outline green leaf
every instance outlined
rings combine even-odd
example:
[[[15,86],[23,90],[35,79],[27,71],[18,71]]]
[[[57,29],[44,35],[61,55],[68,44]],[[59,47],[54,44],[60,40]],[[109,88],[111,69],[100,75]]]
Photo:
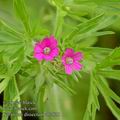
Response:
[[[83,17],[78,16],[69,14],[67,14],[68,16],[75,20],[80,21],[78,22],[83,22],[87,21],[87,19]]]
[[[92,69],[90,68],[95,69],[93,68],[97,65],[96,64],[101,62],[101,60],[102,62],[104,58],[109,55],[112,50],[113,49],[106,48],[92,47],[83,48],[79,48],[79,47],[78,45],[77,51],[79,51],[83,52],[84,56],[84,61],[83,59],[82,64],[84,64],[83,71],[86,72],[84,71],[88,72]]]
[[[10,52],[12,51],[7,51],[11,53],[9,54],[10,53],[5,53],[4,52],[3,57],[2,60],[3,58],[3,62],[4,63],[0,64],[0,70],[1,70],[0,74],[0,78],[6,78],[8,75],[9,77],[17,73],[20,69],[24,60],[24,48],[23,47],[21,48],[18,47],[17,49],[19,50],[14,50],[14,53]]]
[[[101,0],[86,0],[82,1],[80,0],[76,0],[76,4],[81,5],[88,7],[92,7],[91,8],[90,10],[89,8],[89,12],[91,9],[93,10],[92,8],[94,7],[94,11],[101,12],[101,11],[105,13],[107,15],[114,15],[112,14],[116,15],[114,14],[119,15],[120,11],[119,7],[120,5],[120,1],[118,0],[111,0],[107,1]]]
[[[5,78],[1,83],[0,81],[0,95],[2,93],[7,86],[9,82],[9,78]]]
[[[18,80],[16,78],[18,77],[14,78],[16,77],[13,77],[13,84],[12,82],[11,87],[13,87],[14,95],[13,93],[10,95],[11,99],[11,101],[14,101],[15,96],[17,96],[16,99],[16,101],[22,101],[20,100],[19,91],[16,80]],[[21,114],[21,116],[11,116],[11,120],[12,119],[22,120],[22,113],[20,109],[16,110],[13,109],[11,112],[14,114],[14,113],[19,114]],[[14,107],[21,108],[21,104],[14,104],[13,107],[14,109]]]
[[[65,39],[65,41],[67,41],[73,39],[73,37],[74,37],[79,34],[81,34],[87,32],[93,28],[98,24],[99,24],[100,20],[103,16],[103,14],[101,14],[99,15],[94,18],[92,18],[92,19],[78,25],[76,27]]]
[[[2,114],[3,109],[1,105],[0,107],[0,111]]]
[[[14,99],[15,96],[17,96],[17,99],[15,100],[20,102],[20,98],[18,89],[15,77],[12,77],[10,80],[10,81],[4,92],[4,101],[5,101],[3,105],[3,113],[2,120],[7,120],[9,116],[10,115],[6,115],[9,113],[14,114],[19,114],[17,113],[21,114],[21,110],[19,109],[15,110],[17,109],[12,109],[15,108],[21,108],[21,104],[17,103],[19,104],[12,104],[8,102],[13,102],[11,103],[15,102]],[[21,116],[17,115],[16,116],[12,115],[14,116],[11,115],[11,119],[22,120]]]
[[[110,89],[108,89],[110,93],[110,97],[115,101],[120,104],[120,97],[114,92]]]
[[[92,74],[91,73],[90,86],[89,94],[87,107],[84,115],[83,120],[91,120],[89,119],[94,120],[95,120],[96,112],[96,111],[100,109],[99,100],[98,102],[98,97],[99,93],[97,88],[95,84],[95,80]]]
[[[80,42],[87,41],[85,43],[89,42],[90,40],[89,41],[85,40],[83,40],[83,39],[91,37],[94,37],[106,35],[114,34],[114,32],[110,31],[100,31],[102,32],[97,32],[93,33],[93,32],[84,33],[80,35],[77,36],[78,41],[77,39],[76,42]],[[78,38],[79,38],[79,39],[78,40]],[[91,41],[92,43],[92,40]]]
[[[7,24],[2,20],[0,20],[0,31],[5,31],[10,34],[18,37],[18,38],[22,38],[23,35],[21,35],[23,34],[17,31],[13,28]]]
[[[96,81],[96,85],[97,85],[105,100],[107,105],[115,117],[118,119],[120,118],[120,110],[113,101],[112,99],[113,99],[118,102],[119,102],[120,98],[107,86],[106,85],[104,82],[106,80],[101,76],[99,76],[94,74]]]
[[[64,73],[62,77],[52,71],[51,69],[48,68],[47,69],[50,73],[52,75],[54,82],[57,85],[64,90],[70,95],[76,94],[76,92],[65,83],[64,83],[64,81],[63,81],[65,78],[63,79],[62,77],[66,77],[64,76]]]
[[[86,38],[99,36],[109,34],[113,34],[113,32],[109,31],[99,31],[107,27],[115,22],[118,18],[119,17],[113,16],[106,17],[102,15],[104,14],[101,14],[91,19],[80,24],[76,26],[74,30],[69,34],[68,35],[65,39],[65,40],[67,43],[70,39],[72,43],[71,43],[72,45],[75,41],[77,43]]]
[[[23,42],[23,39],[22,38],[15,35],[6,31],[0,31],[0,42],[11,42],[9,43],[14,42]]]
[[[57,13],[56,18],[56,22],[55,27],[54,34],[56,38],[60,39],[61,33],[62,33],[62,29],[64,21],[63,18],[65,14],[64,11],[60,10],[62,9],[57,8],[57,12],[56,15]]]
[[[116,105],[111,99],[106,97],[106,102],[111,111],[115,117],[119,120],[120,116],[120,110]]]
[[[38,25],[39,23],[38,24],[36,23],[32,29],[31,37],[36,40],[41,39],[42,36],[46,36],[50,35],[50,31],[49,31],[46,29],[42,27],[42,29],[40,25]]]
[[[100,30],[105,28],[111,25],[118,20],[118,17],[115,15],[111,16],[106,16],[102,18],[100,22],[94,29],[94,31]]]
[[[46,76],[44,76],[45,72],[45,71],[42,66],[40,66],[40,70],[38,75],[36,76],[35,83],[35,93],[36,99],[38,95],[41,88],[45,83],[46,79],[45,80]]]
[[[96,5],[91,2],[90,4],[74,4],[76,3],[71,1],[67,3],[69,4],[66,5],[66,9],[65,9],[68,13],[68,15],[73,15],[77,17],[85,16],[89,15],[89,14],[95,10],[96,6]],[[84,18],[83,22],[86,18],[84,17]]]
[[[77,93],[70,87],[69,86],[68,84],[64,83],[64,81],[62,80],[66,79],[62,77],[64,77],[67,76],[63,74],[63,76],[59,76],[59,74],[53,73],[55,72],[48,68],[46,69],[49,71],[53,78],[53,82],[65,91],[70,95],[73,95]]]
[[[44,98],[46,86],[44,84],[40,89],[39,91],[37,103],[38,107],[38,111],[42,113],[44,113],[44,106],[45,102],[44,104]],[[45,116],[40,116],[41,120],[43,120],[43,117]]]
[[[27,33],[30,35],[31,31],[30,25],[29,22],[29,18],[26,8],[24,1],[25,0],[14,0],[14,6],[17,16],[19,17],[23,24]]]
[[[107,80],[103,78],[105,77],[99,77],[101,78],[101,82],[102,86],[105,86],[103,88],[105,89],[109,97],[110,97],[114,100],[120,104],[120,98],[113,90],[109,88],[109,86],[104,83],[104,82]]]
[[[44,99],[46,90],[46,88],[48,85],[47,80],[48,80],[47,76],[49,75],[45,74],[45,71],[47,74],[47,70],[46,72],[44,68],[43,70],[43,66],[40,66],[40,70],[38,75],[35,80],[35,100],[37,104],[37,108],[40,113],[44,113],[44,107],[45,103]],[[40,119],[43,120],[44,118],[44,116],[40,116]]]
[[[62,7],[64,3],[64,0],[51,0],[51,2],[54,2],[52,3],[59,7]]]
[[[80,49],[83,48],[93,46],[97,41],[98,40],[96,36],[95,38],[93,34],[93,38],[91,34],[88,38],[86,34],[83,39],[79,38],[79,36],[73,40],[76,41],[75,43],[77,44],[76,47],[77,45]],[[75,40],[75,39],[76,39],[77,40]],[[80,43],[80,44],[79,45],[79,43]]]
[[[64,90],[70,95],[76,94],[76,92],[66,84],[61,80],[60,81],[61,78],[59,76],[59,79],[57,78],[54,79],[54,82],[60,87]]]
[[[7,70],[7,66],[4,64],[0,64],[0,78],[5,78],[8,71]]]
[[[9,68],[10,75],[11,73],[12,75],[17,73],[20,69],[24,60],[24,50],[25,49],[21,48],[17,51],[16,52],[13,56],[10,57],[13,58],[16,60],[12,63],[10,70]],[[17,54],[18,54],[18,55],[17,56]]]
[[[109,15],[113,15],[114,14],[119,15],[120,13],[120,8],[119,10],[120,2],[119,0],[103,1],[104,0],[102,0],[102,4],[97,4],[99,5],[98,10],[101,9],[107,14]],[[96,1],[96,3],[97,3],[97,2]]]
[[[33,80],[32,82],[33,78],[29,79],[31,78],[28,78],[27,82],[26,82],[21,86],[23,87],[19,90],[19,94],[18,94],[14,97],[13,101],[16,101],[19,96],[20,96],[29,90],[29,88],[33,88],[30,86],[33,86]]]
[[[96,35],[94,36],[99,36],[108,35],[115,34],[115,32],[111,31],[103,31],[94,33]]]
[[[84,50],[82,51],[87,52],[97,54],[99,53],[107,55],[111,52],[112,52],[112,49],[108,48],[94,47],[88,47],[84,48],[81,48],[81,50]]]
[[[100,70],[99,73],[103,76],[107,78],[112,78],[113,79],[120,80],[120,70],[116,70],[110,69],[112,70]]]
[[[19,36],[13,34],[6,31],[0,31],[0,51],[4,51],[4,53],[8,53],[8,55],[10,55],[14,53],[18,48],[19,50],[19,48],[24,46],[24,39],[23,39]],[[14,52],[13,50],[14,48]]]
[[[102,61],[100,62],[102,63],[97,64],[97,66],[95,67],[100,68],[104,68],[116,65],[120,65],[120,48],[119,47],[115,49]]]

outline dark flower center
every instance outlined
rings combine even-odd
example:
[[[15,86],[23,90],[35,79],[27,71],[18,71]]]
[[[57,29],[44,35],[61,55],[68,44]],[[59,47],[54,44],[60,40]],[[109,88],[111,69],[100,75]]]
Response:
[[[51,51],[52,50],[48,47],[45,47],[43,51],[45,55],[46,53],[48,55]]]
[[[66,58],[66,63],[69,64],[73,64],[73,58],[69,57]]]

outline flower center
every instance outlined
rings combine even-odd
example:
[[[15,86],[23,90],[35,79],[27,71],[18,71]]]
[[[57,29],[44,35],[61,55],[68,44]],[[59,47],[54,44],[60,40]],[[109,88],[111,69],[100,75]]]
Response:
[[[49,47],[45,47],[43,51],[45,52],[43,53],[48,55],[50,53],[51,49]]]
[[[66,58],[66,63],[69,64],[73,64],[73,58],[69,57]]]

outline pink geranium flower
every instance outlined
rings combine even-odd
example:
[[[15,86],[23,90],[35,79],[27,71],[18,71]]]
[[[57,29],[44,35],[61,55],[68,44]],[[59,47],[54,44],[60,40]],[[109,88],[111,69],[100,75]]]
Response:
[[[50,36],[49,38],[47,37],[45,38],[41,41],[37,43],[36,44],[34,48],[34,57],[40,61],[44,59],[44,60],[51,61],[55,58],[54,57],[58,56],[59,53],[58,44],[57,40],[53,37],[55,36]]]
[[[72,71],[77,71],[81,70],[82,66],[83,65],[78,62],[83,58],[83,56],[81,52],[74,52],[74,50],[70,48],[69,48],[67,49],[66,50],[63,56],[62,57],[62,62],[65,67],[65,70],[66,74],[72,74]]]

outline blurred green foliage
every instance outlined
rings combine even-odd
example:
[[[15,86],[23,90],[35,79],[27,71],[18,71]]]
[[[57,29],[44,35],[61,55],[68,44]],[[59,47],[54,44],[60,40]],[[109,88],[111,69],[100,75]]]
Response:
[[[120,1],[118,0],[70,0],[0,0],[0,93],[4,92],[4,101],[28,100],[35,101],[37,110],[39,112],[60,112],[61,116],[56,118],[51,118],[47,117],[43,118],[39,118],[40,120],[44,119],[45,120],[93,120],[109,120],[120,119],[120,109],[118,104],[120,104],[120,94],[110,88],[111,83],[109,79],[113,79],[113,83],[120,80],[120,72],[119,68],[120,62],[120,48],[114,48],[120,44],[119,36],[120,28]],[[64,50],[68,47],[71,47],[75,49],[75,51],[82,51],[84,55],[84,59],[82,63],[85,67],[79,72],[75,72],[70,76],[66,75],[61,67],[60,58],[55,59],[56,63],[50,64],[52,63],[44,62],[38,63],[33,57],[33,49],[34,43],[42,39],[43,37],[51,35],[51,34],[55,35],[59,43],[59,47],[61,51],[60,56],[62,55]],[[16,117],[11,117],[11,119],[16,120],[23,120],[18,116]],[[0,112],[4,111],[5,105],[0,106]],[[3,113],[2,120],[7,120],[8,117],[5,117]],[[16,111],[13,110],[9,112],[22,112],[18,110]],[[117,70],[115,66],[118,66]],[[119,90],[120,88],[115,88]],[[14,106],[10,106],[13,108]]]

